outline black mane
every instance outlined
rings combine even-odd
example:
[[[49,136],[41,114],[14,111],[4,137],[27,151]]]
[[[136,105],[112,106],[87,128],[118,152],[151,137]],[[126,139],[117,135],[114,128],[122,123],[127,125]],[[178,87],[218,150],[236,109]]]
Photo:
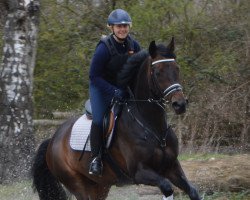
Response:
[[[139,70],[141,66],[146,59],[149,55],[149,52],[145,50],[141,50],[141,51],[135,54],[128,58],[127,62],[123,65],[122,70],[118,73],[116,82],[118,87],[122,88],[126,88],[128,86],[132,89],[135,83],[135,81],[134,81]],[[169,48],[162,44],[158,44],[160,45],[157,45],[157,53],[166,58],[176,58],[176,56]]]
[[[136,76],[138,71],[139,71],[140,67],[144,61],[149,55],[149,54],[146,50],[142,50],[128,58],[127,62],[124,65],[121,71],[118,73],[117,78],[117,83],[118,87],[125,88],[128,86],[132,87],[133,81],[134,80]]]

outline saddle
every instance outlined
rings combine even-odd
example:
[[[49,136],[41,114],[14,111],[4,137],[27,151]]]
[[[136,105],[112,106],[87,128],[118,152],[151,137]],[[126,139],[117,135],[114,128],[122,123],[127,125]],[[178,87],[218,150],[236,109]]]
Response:
[[[115,127],[117,119],[122,109],[122,105],[117,102],[115,102],[111,104],[110,109],[105,113],[103,121],[103,135],[104,143],[106,148],[109,148],[113,137],[115,132]],[[92,119],[92,111],[91,107],[90,100],[88,99],[85,104],[85,108],[86,114],[89,119]]]
[[[72,128],[70,139],[70,145],[73,150],[84,151],[91,151],[90,144],[89,136],[92,122],[92,112],[90,104],[90,103],[89,99],[85,104],[85,114],[79,117],[74,124]],[[110,146],[113,138],[115,134],[115,128],[119,113],[121,112],[122,107],[123,106],[118,103],[114,103],[108,110],[105,115],[103,121],[103,136],[104,146],[107,150]]]

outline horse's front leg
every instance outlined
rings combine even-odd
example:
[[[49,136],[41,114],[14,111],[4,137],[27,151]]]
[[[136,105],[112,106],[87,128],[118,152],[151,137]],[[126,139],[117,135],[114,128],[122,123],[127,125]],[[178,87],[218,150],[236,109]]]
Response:
[[[201,200],[201,198],[198,193],[194,186],[190,183],[189,182],[186,177],[184,172],[178,160],[176,160],[173,165],[171,169],[167,171],[167,178],[176,186],[181,189],[186,193],[188,194],[191,200]]]
[[[135,176],[135,181],[137,184],[141,184],[154,186],[158,186],[162,192],[165,196],[166,197],[167,197],[173,194],[173,190],[171,186],[171,183],[165,178],[161,176],[154,171],[150,169],[146,168],[145,168],[142,166],[136,171]]]

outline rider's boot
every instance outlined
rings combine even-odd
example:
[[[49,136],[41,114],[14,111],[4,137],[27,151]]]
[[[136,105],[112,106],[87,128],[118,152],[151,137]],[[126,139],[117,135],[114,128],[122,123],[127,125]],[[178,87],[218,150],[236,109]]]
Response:
[[[95,175],[98,176],[102,176],[102,173],[103,167],[101,155],[102,143],[102,129],[97,125],[92,122],[90,136],[91,151],[92,155],[92,160],[90,164],[89,170],[89,174]]]

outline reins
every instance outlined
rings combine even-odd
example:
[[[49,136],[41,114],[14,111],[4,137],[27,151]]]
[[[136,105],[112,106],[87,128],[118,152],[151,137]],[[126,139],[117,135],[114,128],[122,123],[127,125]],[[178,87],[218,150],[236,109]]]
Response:
[[[150,134],[159,142],[161,147],[163,148],[166,147],[166,139],[168,131],[170,127],[171,126],[167,126],[167,128],[165,132],[165,135],[161,138],[156,135],[155,132],[143,124],[143,122],[137,117],[132,113],[132,109],[129,107],[128,102],[145,102],[154,103],[160,107],[163,111],[165,114],[165,106],[167,103],[167,101],[163,98],[158,99],[160,100],[151,99],[151,98],[143,100],[135,99],[134,95],[130,88],[128,86],[129,96],[130,94],[130,99],[127,100],[123,103],[121,104],[125,104],[126,108],[127,111],[132,118],[133,119],[144,129],[146,133]],[[145,134],[145,139],[147,139],[147,137]]]
[[[169,95],[176,91],[182,91],[182,87],[179,83],[175,83],[166,88],[164,91],[162,91],[156,78],[154,73],[151,73],[151,78],[157,90],[160,92],[161,96],[159,99],[147,98],[149,99],[135,99],[134,95],[130,88],[128,88],[129,93],[130,95],[130,99],[126,100],[126,102],[124,102],[127,111],[133,120],[137,122],[137,124],[143,128],[145,132],[151,135],[158,141],[161,147],[162,148],[166,147],[166,140],[170,126],[168,124],[163,137],[159,137],[152,129],[153,128],[146,127],[140,119],[133,114],[132,110],[128,104],[128,102],[145,102],[154,103],[160,107],[163,111],[165,114],[165,107],[167,103],[169,103],[170,102],[166,100]],[[166,62],[173,62],[176,60],[174,59],[160,59],[162,60],[153,61],[151,65],[151,70],[154,66],[154,65],[159,63]],[[145,135],[145,139],[147,139],[147,135]]]
[[[161,107],[164,111],[165,110],[165,106],[169,103],[169,101],[163,98],[155,99],[151,98],[145,99],[136,99],[131,89],[129,88],[131,87],[127,87],[127,89],[129,93],[130,98],[125,101],[128,102],[145,102],[154,103]]]
[[[129,106],[127,102],[125,104],[127,112],[128,112],[132,119],[136,121],[137,123],[138,124],[144,129],[145,133],[151,134],[160,144],[160,145],[162,148],[166,147],[166,140],[169,128],[171,127],[169,126],[167,126],[167,129],[165,131],[165,135],[161,138],[152,130],[149,128],[144,124],[143,123],[138,117],[135,117],[137,116],[133,114],[132,110]],[[145,135],[145,140],[147,139],[147,135]]]

